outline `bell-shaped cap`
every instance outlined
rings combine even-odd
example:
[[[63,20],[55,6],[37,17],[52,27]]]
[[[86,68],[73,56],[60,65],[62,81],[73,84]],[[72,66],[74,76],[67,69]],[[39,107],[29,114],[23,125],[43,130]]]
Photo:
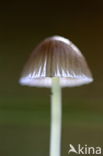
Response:
[[[82,55],[80,51],[72,42],[65,38],[60,36],[54,36],[46,39],[37,46],[32,53],[31,56],[28,61],[24,68],[22,75],[22,76],[20,79],[20,83],[23,85],[33,86],[44,87],[51,87],[52,83],[52,78],[55,77],[59,77],[60,79],[60,85],[63,87],[69,87],[78,86],[92,82],[93,80],[92,76],[85,59],[83,55]]]

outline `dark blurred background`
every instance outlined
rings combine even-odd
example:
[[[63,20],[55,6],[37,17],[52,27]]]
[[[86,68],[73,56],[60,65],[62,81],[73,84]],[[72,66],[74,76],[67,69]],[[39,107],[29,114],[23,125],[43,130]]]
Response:
[[[103,82],[103,12],[103,0],[91,0],[82,1],[84,0],[60,1],[37,1],[3,1],[0,5],[0,156],[36,156],[49,155],[49,142],[50,120],[50,89],[42,88],[21,87],[18,82],[22,69],[32,50],[38,43],[46,37],[54,35],[61,35],[70,39],[79,47],[86,58],[94,77],[95,81],[91,84],[75,88],[66,88],[62,89],[63,95],[63,114],[62,147],[62,155],[67,156],[70,143],[74,145],[81,144],[91,146],[103,146]]]

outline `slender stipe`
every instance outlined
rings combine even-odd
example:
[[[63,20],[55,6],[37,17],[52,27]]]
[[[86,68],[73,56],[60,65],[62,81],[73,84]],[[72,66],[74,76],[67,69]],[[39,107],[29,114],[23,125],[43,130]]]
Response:
[[[61,126],[62,110],[61,95],[60,79],[56,77],[52,78],[52,85],[51,92],[52,90],[51,101],[51,126],[50,141],[50,156],[60,156],[61,152]]]

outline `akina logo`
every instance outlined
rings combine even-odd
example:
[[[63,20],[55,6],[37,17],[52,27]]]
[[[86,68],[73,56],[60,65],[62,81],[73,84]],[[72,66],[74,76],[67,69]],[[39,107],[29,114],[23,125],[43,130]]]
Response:
[[[76,148],[71,144],[69,146],[68,154],[70,155],[72,153],[83,155],[101,155],[102,153],[102,148],[98,146],[96,147],[90,147],[87,145],[81,146],[83,145],[78,144]]]

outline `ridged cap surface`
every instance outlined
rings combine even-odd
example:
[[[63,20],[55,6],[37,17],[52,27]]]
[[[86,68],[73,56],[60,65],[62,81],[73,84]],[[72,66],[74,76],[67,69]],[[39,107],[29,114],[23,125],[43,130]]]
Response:
[[[82,55],[80,51],[72,42],[65,38],[60,36],[54,36],[46,39],[37,46],[33,51],[30,58],[29,59],[24,68],[22,75],[20,79],[20,83],[23,85],[33,86],[44,87],[51,87],[51,82],[52,84],[51,78],[54,77],[59,77],[60,79],[60,83],[62,87],[69,87],[78,86],[92,82],[93,80],[92,76],[85,59],[83,55]]]

